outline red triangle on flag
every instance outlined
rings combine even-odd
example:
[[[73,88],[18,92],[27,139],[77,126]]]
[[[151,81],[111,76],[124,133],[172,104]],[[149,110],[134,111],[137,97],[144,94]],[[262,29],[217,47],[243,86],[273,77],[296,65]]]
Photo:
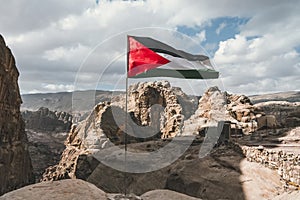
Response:
[[[158,67],[165,64],[169,63],[170,61],[163,57],[158,54],[142,44],[134,39],[133,37],[129,36],[128,39],[129,46],[128,53],[128,77],[132,77],[147,71]]]

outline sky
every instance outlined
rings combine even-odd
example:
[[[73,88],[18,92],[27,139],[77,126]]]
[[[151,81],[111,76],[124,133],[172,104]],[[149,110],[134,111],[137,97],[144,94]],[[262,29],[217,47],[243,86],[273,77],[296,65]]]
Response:
[[[123,90],[125,85],[126,53],[126,34],[152,37],[180,49],[196,54],[205,54],[210,57],[216,70],[220,72],[220,78],[216,80],[179,80],[169,79],[172,85],[182,87],[186,93],[200,95],[208,87],[216,85],[221,89],[231,93],[258,94],[285,91],[300,90],[300,16],[299,12],[300,1],[296,0],[283,1],[276,0],[163,0],[124,1],[118,0],[11,0],[5,2],[5,6],[0,6],[0,33],[15,56],[17,65],[20,72],[19,82],[21,93],[52,92],[93,89],[114,90]]]

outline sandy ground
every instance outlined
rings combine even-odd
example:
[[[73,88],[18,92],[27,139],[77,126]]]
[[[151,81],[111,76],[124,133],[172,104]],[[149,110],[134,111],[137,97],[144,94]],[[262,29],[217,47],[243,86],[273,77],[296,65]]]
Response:
[[[246,159],[245,159],[240,162],[240,168],[242,172],[242,174],[240,177],[241,184],[244,191],[245,199],[249,200],[268,199],[273,199],[274,197],[278,196],[278,194],[283,192],[282,188],[282,184],[280,181],[280,177],[275,170],[268,169],[257,163],[247,161]]]

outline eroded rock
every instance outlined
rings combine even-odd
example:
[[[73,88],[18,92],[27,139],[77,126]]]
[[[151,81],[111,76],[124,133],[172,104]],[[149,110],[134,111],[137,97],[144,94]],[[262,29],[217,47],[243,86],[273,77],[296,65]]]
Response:
[[[18,80],[19,73],[16,67],[14,58],[10,50],[6,45],[4,40],[0,34],[0,195],[4,193],[23,186],[34,181],[32,173],[31,159],[29,158],[27,139],[25,132],[24,123],[20,113],[20,106],[22,102],[19,91]]]
[[[35,111],[29,111],[27,110],[22,112],[22,116],[25,121],[26,127],[26,129],[30,129],[36,131],[58,132],[69,132],[70,129],[72,124],[72,115],[68,113],[64,112],[52,111],[47,108],[42,107]]]

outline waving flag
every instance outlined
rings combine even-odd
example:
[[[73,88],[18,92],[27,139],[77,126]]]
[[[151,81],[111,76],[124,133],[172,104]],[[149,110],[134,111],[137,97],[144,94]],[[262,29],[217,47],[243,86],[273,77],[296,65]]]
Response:
[[[128,40],[127,71],[128,78],[136,78],[159,77],[172,77],[176,78],[197,79],[213,79],[219,77],[219,72],[215,71],[212,67],[210,61],[208,57],[203,55],[196,55],[190,54],[181,50],[178,50],[168,45],[154,39],[146,37],[128,36]]]

